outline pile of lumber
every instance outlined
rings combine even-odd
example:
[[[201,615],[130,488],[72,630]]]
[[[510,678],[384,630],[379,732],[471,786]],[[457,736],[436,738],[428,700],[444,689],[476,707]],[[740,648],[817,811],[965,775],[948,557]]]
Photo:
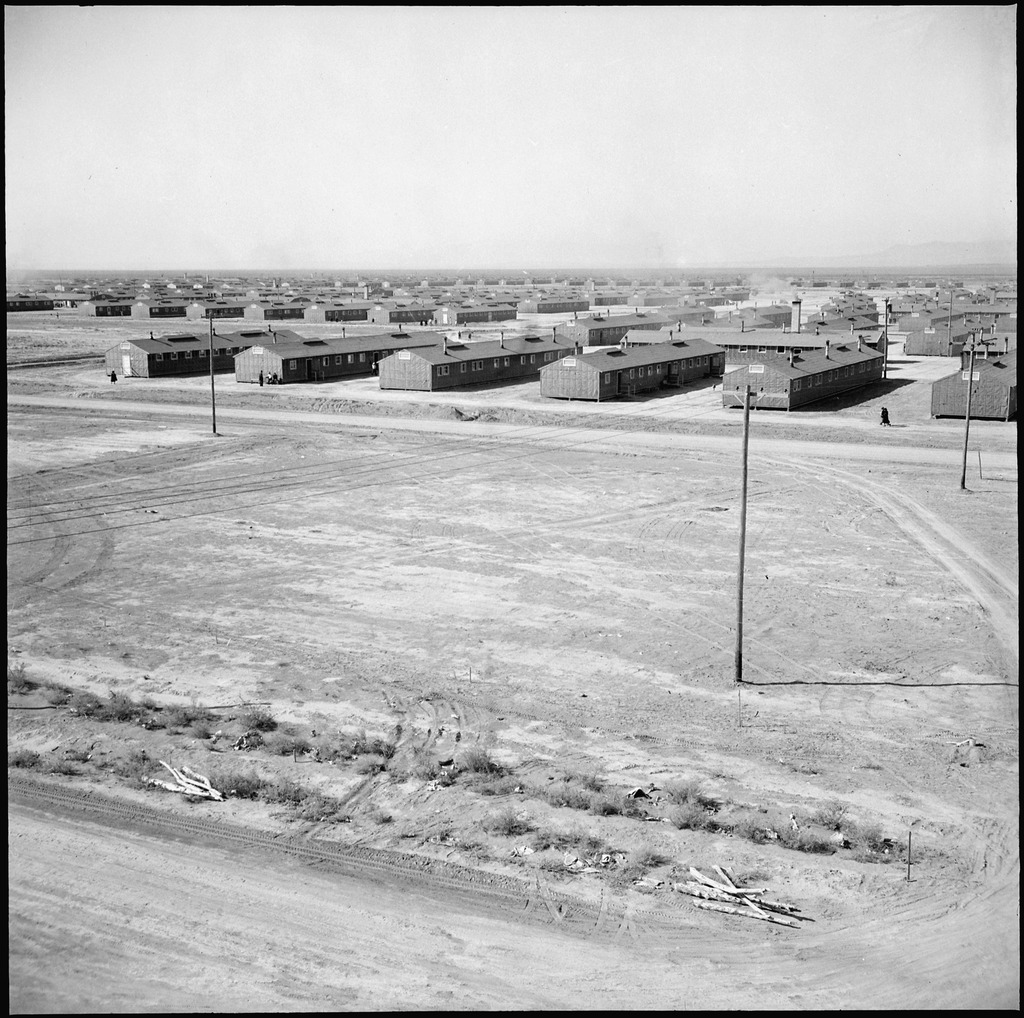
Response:
[[[675,890],[699,899],[693,903],[696,908],[732,914],[795,928],[799,925],[793,919],[805,919],[793,905],[764,898],[769,888],[738,887],[723,867],[715,865],[714,869],[719,876],[718,880],[711,879],[692,867],[688,870],[694,880],[673,884]]]
[[[225,797],[221,792],[213,788],[208,778],[192,770],[186,766],[177,769],[163,761],[159,761],[161,765],[169,771],[175,779],[174,783],[157,779],[147,779],[147,784],[188,795],[207,798],[217,801],[223,801]]]

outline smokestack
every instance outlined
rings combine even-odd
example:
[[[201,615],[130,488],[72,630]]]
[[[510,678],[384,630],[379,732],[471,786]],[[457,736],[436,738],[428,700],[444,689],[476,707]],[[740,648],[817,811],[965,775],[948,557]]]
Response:
[[[801,311],[802,301],[798,299],[792,302],[793,307],[791,323],[791,330],[798,334],[801,332]]]

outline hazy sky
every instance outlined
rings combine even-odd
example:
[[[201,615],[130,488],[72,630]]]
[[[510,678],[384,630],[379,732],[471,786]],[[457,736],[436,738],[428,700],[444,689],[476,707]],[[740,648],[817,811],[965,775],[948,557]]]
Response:
[[[7,258],[11,268],[340,268],[718,265],[876,252],[894,244],[976,240],[1016,241],[1016,10],[1015,6],[320,8],[321,7],[5,7]]]

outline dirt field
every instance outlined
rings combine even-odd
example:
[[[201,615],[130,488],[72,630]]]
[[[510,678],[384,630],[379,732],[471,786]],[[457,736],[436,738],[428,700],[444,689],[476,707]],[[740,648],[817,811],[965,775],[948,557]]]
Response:
[[[744,687],[734,685],[741,417],[720,409],[708,388],[595,410],[546,404],[524,388],[389,402],[360,383],[263,393],[224,387],[213,437],[201,381],[110,386],[97,368],[28,369],[8,374],[8,584],[9,704],[9,726],[9,821],[11,1010],[26,1012],[567,1008],[852,1008],[1017,1007],[1019,982],[1016,427],[979,423],[966,494],[958,491],[961,427],[919,415],[932,365],[905,363],[882,393],[904,429],[878,430],[873,405],[754,417],[744,605]],[[717,863],[802,910],[798,930],[699,910],[671,885]],[[241,765],[271,784],[321,795],[317,811],[280,797],[193,803],[138,782],[161,774],[159,759],[207,773]],[[251,703],[262,703],[304,751],[232,750]],[[129,720],[102,717],[60,688],[148,706]],[[327,759],[327,742],[355,744],[374,744]],[[184,716],[200,707],[216,708],[208,725]],[[502,771],[469,767],[470,750]],[[913,831],[913,865],[907,882],[907,833]],[[828,842],[837,821],[849,848]]]

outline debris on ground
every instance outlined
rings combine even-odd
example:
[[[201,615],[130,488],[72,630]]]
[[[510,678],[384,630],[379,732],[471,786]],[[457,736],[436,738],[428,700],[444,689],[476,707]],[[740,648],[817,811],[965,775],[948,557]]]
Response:
[[[262,733],[257,730],[251,730],[238,737],[233,745],[233,749],[247,751],[259,748],[264,741]]]
[[[713,880],[691,866],[689,871],[694,880],[673,884],[674,890],[703,900],[693,902],[695,908],[722,912],[796,928],[798,924],[793,919],[805,920],[809,918],[799,915],[799,909],[788,903],[770,900],[763,897],[769,888],[746,888],[737,886],[725,869],[717,865],[713,867],[721,880]]]
[[[176,778],[174,783],[169,782],[158,779],[146,779],[148,784],[188,795],[212,799],[216,801],[223,801],[225,797],[221,792],[213,788],[208,778],[184,766],[180,770],[175,768],[163,761],[158,762]]]

